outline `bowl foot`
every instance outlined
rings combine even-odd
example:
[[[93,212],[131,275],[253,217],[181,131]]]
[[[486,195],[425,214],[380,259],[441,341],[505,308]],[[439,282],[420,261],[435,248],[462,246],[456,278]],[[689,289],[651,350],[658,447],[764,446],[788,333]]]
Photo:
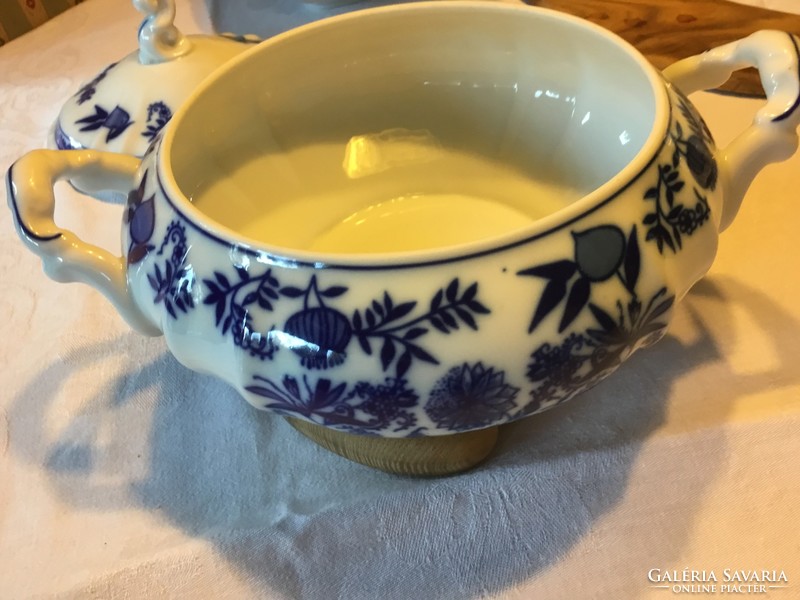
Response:
[[[392,474],[412,476],[437,476],[453,474],[472,468],[486,458],[495,446],[498,436],[498,427],[443,436],[410,438],[382,438],[341,432],[294,418],[287,418],[290,424],[301,433],[324,448],[348,459]]]

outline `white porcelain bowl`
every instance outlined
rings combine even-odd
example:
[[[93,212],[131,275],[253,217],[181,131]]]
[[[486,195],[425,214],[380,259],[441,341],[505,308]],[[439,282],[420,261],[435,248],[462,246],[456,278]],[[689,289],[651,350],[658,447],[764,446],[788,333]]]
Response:
[[[221,376],[255,406],[343,431],[389,437],[435,436],[493,426],[547,409],[594,385],[616,369],[637,348],[657,340],[666,330],[676,301],[707,271],[716,251],[718,232],[730,222],[750,181],[765,163],[789,157],[796,149],[800,91],[797,40],[785,33],[764,32],[670,67],[666,79],[621,39],[587,22],[547,10],[491,3],[452,2],[411,4],[353,13],[309,25],[266,41],[227,64],[196,91],[139,163],[131,158],[91,152],[31,153],[9,170],[10,204],[21,236],[57,281],[86,281],[107,295],[132,326],[147,334],[164,334],[170,350],[188,368]],[[87,244],[53,224],[52,180],[77,176],[85,187],[131,189],[123,227],[121,259]],[[683,94],[722,83],[734,69],[750,64],[759,66],[770,98],[752,126],[727,149],[717,150],[705,124]]]

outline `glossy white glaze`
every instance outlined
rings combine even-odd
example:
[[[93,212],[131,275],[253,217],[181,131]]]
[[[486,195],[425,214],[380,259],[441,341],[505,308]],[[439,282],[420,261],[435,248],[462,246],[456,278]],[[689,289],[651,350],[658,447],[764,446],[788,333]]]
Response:
[[[147,15],[139,30],[140,48],[111,64],[86,83],[64,103],[48,140],[48,146],[55,149],[97,149],[142,156],[153,138],[166,124],[203,79],[224,63],[252,46],[256,39],[203,35],[183,35],[173,24],[175,9],[174,0],[134,0],[134,6]]]
[[[146,18],[139,31],[139,60],[144,64],[153,64],[173,60],[184,55],[190,51],[192,44],[187,38],[174,24],[176,10],[174,0],[133,0],[133,4],[136,9],[145,14]]]
[[[768,100],[764,107],[755,115],[753,124],[721,151],[722,176],[727,179],[725,203],[721,219],[720,230],[727,228],[732,222],[753,179],[767,164],[788,159],[798,148],[797,128],[800,123],[800,74],[798,70],[798,58],[800,54],[797,38],[778,31],[760,31],[744,39],[680,61],[665,69],[665,75],[686,93],[717,87],[726,81],[735,70],[757,66]]]
[[[130,175],[131,164],[91,153],[31,153],[9,171],[10,200],[20,234],[56,279],[88,281],[112,298],[127,320],[144,333],[163,332],[174,356],[188,367],[229,381],[253,405],[347,431],[385,436],[440,435],[499,424],[547,409],[604,379],[637,349],[663,336],[675,302],[708,270],[716,252],[718,232],[746,182],[725,163],[733,155],[754,166],[784,157],[797,138],[797,41],[787,34],[758,35],[722,53],[726,70],[743,65],[724,57],[746,47],[767,81],[774,81],[769,109],[782,102],[766,125],[755,125],[761,146],[715,152],[710,134],[686,98],[627,44],[593,25],[550,11],[485,3],[457,2],[408,5],[350,14],[281,35],[234,61],[203,84],[144,158],[129,197],[123,230],[123,258],[103,254],[53,224],[51,179],[77,172],[103,186]],[[272,239],[266,223],[247,238],[234,220],[221,223],[208,216],[226,211],[253,219],[329,193],[331,201],[315,204],[314,217],[338,218],[343,202],[353,214],[397,195],[446,193],[455,211],[460,194],[534,214],[516,176],[583,191],[554,212],[490,238],[407,252],[321,252]],[[346,158],[353,139],[390,140],[391,166],[371,159],[355,170]],[[515,174],[481,177],[482,168],[457,168],[437,151],[452,147],[485,164],[500,163]],[[706,68],[699,62],[680,66],[679,79]],[[416,133],[398,139],[374,134],[399,130]],[[265,159],[260,169],[242,169],[253,156]],[[446,207],[432,217],[449,227]],[[778,54],[789,58],[788,63],[764,58]],[[330,152],[308,151],[327,142]],[[413,221],[403,231],[414,235]]]

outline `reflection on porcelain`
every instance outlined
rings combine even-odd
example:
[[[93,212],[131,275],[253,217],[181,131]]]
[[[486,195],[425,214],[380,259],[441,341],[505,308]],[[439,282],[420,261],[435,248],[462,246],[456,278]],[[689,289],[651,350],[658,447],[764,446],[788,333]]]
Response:
[[[226,36],[184,35],[174,26],[175,10],[174,0],[133,0],[134,7],[147,15],[139,30],[139,49],[121,60],[111,64],[84,85],[63,105],[48,142],[51,147],[62,150],[88,148],[115,151],[141,157],[152,140],[201,81],[215,69],[260,40],[250,36]]]
[[[144,64],[151,64],[169,61],[185,55],[191,49],[191,42],[174,25],[176,10],[174,0],[133,0],[134,7],[139,11],[147,15],[139,30],[139,60]]]
[[[765,164],[787,158],[796,150],[800,97],[797,40],[787,33],[763,32],[669,67],[663,77],[624,41],[584,21],[542,9],[477,2],[411,4],[354,13],[309,25],[274,39],[227,65],[202,85],[163,132],[156,132],[168,105],[152,109],[152,143],[142,160],[104,153],[36,151],[9,169],[9,200],[21,236],[56,281],[86,281],[108,296],[131,326],[148,335],[164,334],[170,350],[187,367],[224,378],[254,406],[347,432],[393,437],[444,435],[501,424],[548,409],[601,382],[636,350],[663,337],[676,303],[708,269],[714,257],[719,232],[730,223],[751,180]],[[51,182],[69,173],[90,189],[130,189],[124,217],[121,258],[112,256],[54,225]],[[748,63],[760,68],[769,99],[747,131],[721,150],[684,93],[716,85]],[[133,124],[103,104],[103,111],[85,123],[109,135]]]

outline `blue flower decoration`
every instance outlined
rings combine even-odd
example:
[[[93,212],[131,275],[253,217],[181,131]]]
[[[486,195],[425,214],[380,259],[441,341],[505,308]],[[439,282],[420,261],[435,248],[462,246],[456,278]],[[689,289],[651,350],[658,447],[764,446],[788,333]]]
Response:
[[[439,428],[460,431],[483,428],[510,418],[511,412],[516,406],[515,399],[520,389],[505,383],[505,374],[479,362],[471,366],[467,363],[451,369],[435,385],[425,406],[426,413],[435,422]]]

